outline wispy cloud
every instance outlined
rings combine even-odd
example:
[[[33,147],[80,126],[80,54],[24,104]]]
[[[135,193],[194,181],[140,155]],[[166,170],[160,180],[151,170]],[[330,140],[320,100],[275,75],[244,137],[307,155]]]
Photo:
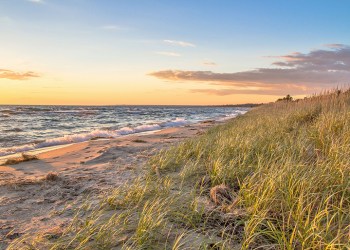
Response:
[[[350,46],[340,45],[329,47],[328,51],[322,49],[312,51],[308,53],[293,53],[278,57],[282,60],[273,63],[271,68],[260,68],[246,71],[230,73],[219,73],[208,71],[163,70],[150,73],[149,75],[166,80],[188,82],[194,82],[229,87],[230,89],[219,90],[215,89],[203,90],[192,90],[195,92],[204,92],[221,95],[225,94],[236,93],[273,94],[288,90],[291,94],[300,93],[311,93],[319,90],[325,88],[347,85],[350,83]]]
[[[202,93],[212,95],[224,96],[238,94],[247,94],[268,95],[284,95],[289,94],[298,95],[309,94],[309,90],[304,88],[300,88],[299,86],[287,85],[280,89],[276,88],[244,88],[240,89],[240,88],[236,89],[234,88],[212,89],[191,89],[190,92],[193,93]]]
[[[334,43],[335,44],[325,44],[326,47],[333,48],[342,48],[347,47],[347,45]]]
[[[209,61],[203,61],[202,64],[208,66],[216,66],[217,64],[215,62]]]
[[[154,52],[157,54],[167,56],[176,57],[180,57],[181,55],[181,54],[173,52],[163,51],[157,51],[159,52]]]
[[[28,0],[26,1],[38,4],[42,4],[46,2],[43,0]]]
[[[31,71],[23,72],[17,72],[10,70],[4,69],[0,69],[0,79],[20,80],[27,80],[31,78],[38,77],[40,76],[36,73]]]
[[[193,44],[188,42],[183,41],[169,40],[162,40],[166,43],[173,45],[184,47],[197,47]]]

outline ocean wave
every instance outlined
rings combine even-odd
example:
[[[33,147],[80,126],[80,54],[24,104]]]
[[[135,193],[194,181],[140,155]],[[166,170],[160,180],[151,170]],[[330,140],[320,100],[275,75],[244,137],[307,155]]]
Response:
[[[50,111],[52,110],[51,108],[41,107],[17,107],[17,110],[21,111],[25,111],[40,112]]]
[[[8,116],[17,114],[17,112],[13,110],[7,109],[2,109],[4,110],[0,110],[0,113],[3,115],[7,115]]]
[[[226,116],[216,119],[219,121],[224,121],[237,117],[238,115],[242,115],[246,113],[248,111],[246,110],[235,110],[233,113],[225,115]]]
[[[98,114],[99,111],[97,110],[83,110],[77,109],[79,110],[50,110],[50,112],[55,113],[69,114],[78,115],[94,115]]]
[[[23,130],[19,128],[10,128],[12,129],[8,129],[2,130],[5,132],[23,132]]]
[[[59,109],[56,107],[49,108],[47,107],[17,107],[13,109],[6,109],[0,110],[0,113],[9,114],[18,114],[39,113],[60,113],[64,114],[81,115],[93,115],[97,114],[100,110],[92,109]]]
[[[185,120],[180,118],[176,118],[175,120],[162,123],[161,122],[161,126],[166,127],[170,127],[183,126],[188,124],[189,122]]]
[[[160,123],[140,125],[135,127],[124,127],[119,129],[113,130],[98,129],[90,132],[63,136],[46,140],[38,143],[32,143],[24,145],[5,148],[0,149],[0,156],[3,156],[32,150],[46,147],[63,145],[82,142],[88,141],[95,138],[116,138],[122,136],[139,133],[160,130],[165,128],[183,126],[191,122],[178,118],[177,119],[170,121]]]
[[[118,106],[114,107],[64,106],[2,106],[0,110],[0,129],[4,136],[11,132],[11,138],[6,137],[6,140],[0,143],[0,156],[12,154],[51,146],[82,142],[98,138],[114,138],[126,135],[150,131],[159,130],[170,127],[177,127],[210,119],[215,120],[224,121],[235,117],[246,112],[247,108],[234,109],[228,108],[202,107],[148,107]],[[22,131],[14,128],[18,128],[25,129]],[[14,129],[13,131],[4,131],[4,130]]]

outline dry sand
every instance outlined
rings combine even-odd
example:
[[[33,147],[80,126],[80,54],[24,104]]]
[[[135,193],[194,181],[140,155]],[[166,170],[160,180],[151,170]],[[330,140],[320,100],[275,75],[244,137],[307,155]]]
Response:
[[[143,167],[149,158],[161,149],[187,138],[194,136],[201,133],[216,123],[209,121],[178,128],[167,129],[150,134],[141,134],[128,136],[107,140],[97,140],[76,144],[46,152],[37,154],[39,159],[14,165],[0,166],[0,249],[4,249],[13,240],[26,233],[44,232],[54,230],[59,230],[67,225],[74,215],[75,208],[79,207],[86,199],[98,201],[99,196],[111,188],[119,186],[141,174]],[[52,172],[57,174],[58,178],[51,180],[46,179],[47,174]]]

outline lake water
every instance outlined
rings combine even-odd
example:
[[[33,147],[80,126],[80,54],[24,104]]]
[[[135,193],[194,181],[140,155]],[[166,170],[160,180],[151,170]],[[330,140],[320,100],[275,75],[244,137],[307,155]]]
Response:
[[[95,138],[113,138],[135,133],[159,130],[164,128],[181,126],[206,120],[223,120],[232,118],[249,110],[249,108],[230,107],[178,106],[6,106],[2,105],[0,108],[0,156],[51,146],[67,144],[86,141]]]

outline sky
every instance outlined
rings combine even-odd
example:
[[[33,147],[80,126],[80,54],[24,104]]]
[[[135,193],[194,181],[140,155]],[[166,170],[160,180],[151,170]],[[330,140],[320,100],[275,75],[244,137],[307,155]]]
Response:
[[[350,1],[344,0],[293,0],[288,1],[266,0],[249,0],[245,1],[227,0],[102,0],[0,0],[0,104],[115,105],[212,105],[270,102],[289,94],[296,98],[301,98],[330,89],[347,87],[350,82]]]

